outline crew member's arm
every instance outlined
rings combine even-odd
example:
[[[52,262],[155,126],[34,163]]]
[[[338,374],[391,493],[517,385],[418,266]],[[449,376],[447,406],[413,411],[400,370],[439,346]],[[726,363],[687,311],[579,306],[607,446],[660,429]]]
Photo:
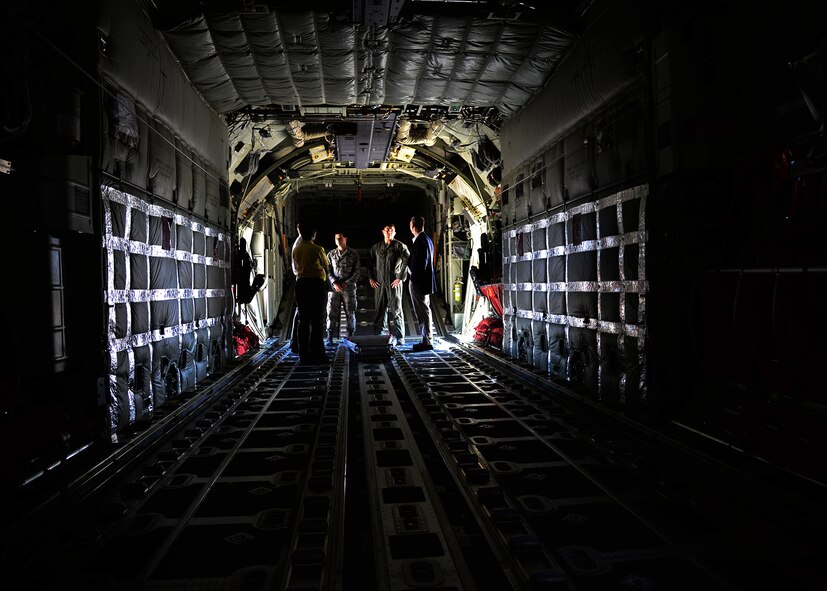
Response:
[[[348,253],[349,255],[349,259],[352,263],[351,268],[351,273],[339,280],[343,283],[343,289],[347,289],[350,285],[354,285],[358,279],[360,267],[360,262],[358,252],[354,249],[350,249]]]
[[[390,287],[396,287],[405,281],[408,275],[408,262],[410,255],[408,247],[399,241],[398,255],[399,259],[395,268],[396,272],[396,277]]]
[[[375,245],[371,248],[370,253],[369,278],[369,282],[372,288],[377,289],[381,286],[378,282],[376,270],[377,268],[377,254],[376,252],[377,246]]]

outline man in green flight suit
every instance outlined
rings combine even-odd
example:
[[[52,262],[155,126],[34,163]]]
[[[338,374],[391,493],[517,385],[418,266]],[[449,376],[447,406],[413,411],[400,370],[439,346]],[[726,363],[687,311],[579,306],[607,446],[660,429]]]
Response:
[[[393,223],[384,226],[382,230],[383,240],[373,246],[370,251],[369,283],[375,289],[376,315],[373,325],[374,334],[378,335],[387,329],[391,337],[391,344],[396,345],[402,344],[404,340],[404,326],[402,308],[402,299],[403,285],[408,273],[407,264],[409,256],[409,251],[406,245],[394,239],[397,232]]]

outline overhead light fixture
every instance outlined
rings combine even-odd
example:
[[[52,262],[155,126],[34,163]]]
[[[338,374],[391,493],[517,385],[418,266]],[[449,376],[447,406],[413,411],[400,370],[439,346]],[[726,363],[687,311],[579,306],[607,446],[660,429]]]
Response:
[[[395,157],[398,161],[399,160],[410,163],[416,151],[415,149],[409,146],[401,146],[398,150]]]
[[[311,159],[314,163],[329,159],[332,155],[325,145],[319,145],[309,149]]]

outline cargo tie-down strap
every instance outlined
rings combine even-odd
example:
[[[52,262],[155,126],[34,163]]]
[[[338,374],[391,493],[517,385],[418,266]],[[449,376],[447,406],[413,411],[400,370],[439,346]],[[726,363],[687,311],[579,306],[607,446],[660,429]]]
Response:
[[[596,330],[598,396],[605,390],[604,375],[606,371],[601,340],[613,335],[618,356],[624,360],[629,338],[637,340],[638,399],[642,401],[646,395],[646,366],[644,353],[646,334],[646,297],[649,287],[645,271],[647,231],[645,225],[645,214],[648,185],[639,185],[595,201],[584,203],[537,220],[507,229],[503,236],[503,271],[505,296],[504,309],[506,323],[513,327],[520,318],[565,328],[565,346],[561,349],[569,353],[573,351],[571,328]],[[595,253],[595,281],[570,281],[572,267],[578,265],[576,257],[582,253]],[[596,294],[597,317],[573,313],[572,294]],[[565,300],[565,314],[550,313],[548,298],[535,295],[544,292],[559,292]],[[623,363],[617,386],[620,401],[625,402],[629,366]],[[594,216],[594,239],[584,239],[581,223],[589,215]],[[625,259],[628,247],[637,248],[637,265],[633,276]],[[616,311],[607,309],[602,294],[619,294]],[[628,310],[627,294],[636,294],[636,316]],[[530,262],[543,260],[549,261],[539,273]],[[531,307],[524,305],[526,300],[518,295],[529,291]],[[604,280],[608,268],[616,269],[616,276]],[[561,270],[565,281],[553,281]],[[542,240],[534,239],[539,229]]]
[[[108,393],[110,432],[113,441],[117,441],[117,432],[172,396],[206,376],[214,354],[226,356],[226,340],[232,331],[230,279],[230,256],[229,237],[219,229],[202,224],[172,210],[105,185],[102,189],[104,221],[103,247],[106,255],[105,302],[108,308],[107,343],[109,358]]]

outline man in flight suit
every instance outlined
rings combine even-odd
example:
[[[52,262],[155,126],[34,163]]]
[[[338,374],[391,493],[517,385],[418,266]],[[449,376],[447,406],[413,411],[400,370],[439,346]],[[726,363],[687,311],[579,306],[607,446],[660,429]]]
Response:
[[[395,240],[396,230],[394,224],[386,224],[382,230],[383,240],[372,247],[370,251],[370,261],[369,278],[370,284],[376,291],[376,315],[373,325],[374,334],[378,335],[387,329],[391,337],[391,344],[402,344],[404,339],[404,327],[402,309],[402,297],[403,285],[408,273],[407,266],[409,251],[406,245],[399,241]]]
[[[331,264],[328,268],[328,279],[331,289],[328,293],[327,312],[327,344],[332,344],[334,338],[339,338],[340,322],[340,307],[344,306],[346,318],[346,335],[348,339],[354,335],[356,328],[356,299],[357,284],[360,268],[358,252],[347,246],[347,237],[343,232],[335,233],[334,238],[337,248],[331,250],[326,254]]]

